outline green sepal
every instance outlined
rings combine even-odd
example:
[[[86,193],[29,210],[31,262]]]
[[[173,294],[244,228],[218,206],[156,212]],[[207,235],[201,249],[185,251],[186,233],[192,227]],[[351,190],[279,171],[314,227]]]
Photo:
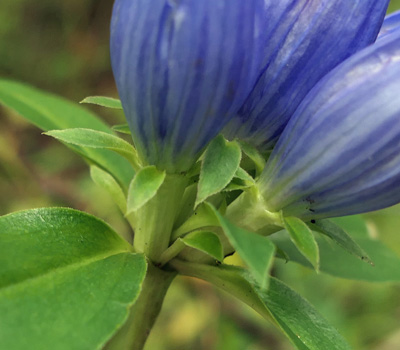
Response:
[[[62,142],[84,147],[106,149],[114,151],[126,158],[132,165],[136,172],[142,167],[136,151],[134,147],[123,139],[113,135],[95,130],[89,129],[76,128],[76,129],[53,130],[43,133],[46,135],[53,137]]]
[[[273,322],[289,339],[299,350],[319,350],[323,349],[336,350],[350,350],[350,347],[343,338],[308,302],[278,279],[271,277],[268,290],[263,289],[253,283],[252,279],[244,269],[237,267],[224,265],[216,266],[186,262],[175,259],[169,264],[182,274],[202,279],[231,294],[248,305],[265,318]]]
[[[124,193],[122,189],[118,183],[114,178],[114,177],[107,172],[96,166],[92,165],[90,168],[90,174],[92,179],[97,185],[105,190],[110,195],[113,200],[117,205],[123,214],[125,214],[127,210],[127,200]]]
[[[114,109],[121,109],[122,111],[122,105],[120,100],[115,98],[100,96],[89,96],[84,99],[79,103],[84,104],[92,104]]]
[[[380,241],[373,240],[366,238],[357,238],[357,243],[370,255],[376,265],[366,264],[360,259],[344,250],[339,246],[322,237],[317,238],[320,254],[320,272],[347,279],[374,282],[400,282],[400,257]],[[290,239],[287,233],[283,232],[279,232],[270,237],[272,241],[288,255],[289,260],[300,264],[309,268],[313,268],[307,259],[299,252]]]
[[[185,247],[192,248],[204,253],[218,261],[221,262],[224,260],[223,248],[218,236],[214,233],[209,231],[194,231],[185,236],[186,237],[179,238],[161,255],[160,260],[160,264],[163,265],[177,256],[183,251]]]
[[[154,166],[148,166],[143,168],[136,174],[131,183],[128,191],[127,210],[127,215],[138,210],[143,206],[155,196],[162,185],[165,179],[166,175],[165,171],[160,171]]]
[[[201,168],[196,202],[196,206],[201,203],[209,197],[223,190],[231,181],[235,175],[239,167],[241,158],[241,152],[240,147],[236,141],[230,142],[225,140],[223,136],[219,135],[208,146],[203,159]]]
[[[249,182],[250,184],[254,184],[255,182],[253,178],[243,169],[240,167],[239,167],[236,172],[234,176],[236,178],[242,180],[246,182]]]
[[[241,148],[241,149],[245,155],[251,159],[255,166],[256,172],[256,176],[258,176],[263,170],[265,166],[266,162],[263,156],[259,153],[257,149],[252,146],[244,141],[240,140],[241,141],[238,141]]]
[[[111,133],[110,128],[93,113],[82,107],[65,99],[18,82],[2,79],[0,79],[0,103],[16,112],[24,118],[39,128],[45,131],[57,129],[76,128],[88,128],[109,133]],[[126,190],[134,173],[132,168],[126,160],[119,155],[108,150],[79,147],[71,144],[67,146],[85,158],[105,169],[111,173]]]
[[[263,288],[268,288],[269,272],[271,268],[275,252],[275,246],[268,238],[252,232],[243,229],[235,225],[225,218],[213,207],[210,204],[206,203],[213,211],[230,243],[239,255],[248,268],[255,281]]]
[[[292,241],[296,246],[301,253],[310,261],[314,268],[318,271],[319,269],[319,250],[318,245],[313,234],[311,230],[302,220],[295,217],[282,217],[285,227]]]
[[[204,204],[199,205],[190,217],[179,227],[174,230],[171,237],[171,240],[174,240],[179,237],[189,232],[200,229],[204,227],[215,226],[219,226],[220,224],[218,219],[215,215],[213,210],[211,208],[207,203],[202,203]]]
[[[108,225],[91,215],[74,210],[61,208],[44,208],[19,212],[0,217],[0,324],[0,348],[12,350],[27,349],[53,349],[58,350],[81,349],[100,349],[118,328],[127,318],[129,308],[137,299],[146,271],[145,256],[131,253],[132,247],[115,233]]]
[[[215,233],[207,231],[195,231],[182,238],[181,239],[184,244],[189,247],[196,249],[205,253],[219,261],[222,262],[224,258],[223,250],[222,245],[218,237]]]
[[[125,134],[130,135],[131,135],[131,132],[129,127],[128,124],[119,124],[121,125],[116,125],[112,126],[112,130],[116,131],[116,132]]]
[[[363,261],[368,263],[373,266],[374,264],[366,252],[354,241],[352,237],[347,234],[342,228],[331,221],[326,219],[324,220],[314,220],[307,225],[313,230],[323,234],[330,238],[348,252],[354,255]]]

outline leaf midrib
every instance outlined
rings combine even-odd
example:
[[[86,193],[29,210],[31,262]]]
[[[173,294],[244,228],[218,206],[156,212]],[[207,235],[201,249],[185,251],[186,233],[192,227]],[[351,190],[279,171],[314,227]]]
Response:
[[[64,271],[73,271],[99,261],[109,258],[109,257],[124,253],[128,253],[135,254],[135,253],[129,250],[111,251],[109,255],[101,254],[95,255],[83,261],[76,262],[71,264],[57,267],[48,271],[44,273],[40,274],[34,276],[0,288],[0,297],[15,288],[19,288],[25,284],[29,284],[37,282],[38,284],[42,280],[48,278],[52,275],[58,274]]]

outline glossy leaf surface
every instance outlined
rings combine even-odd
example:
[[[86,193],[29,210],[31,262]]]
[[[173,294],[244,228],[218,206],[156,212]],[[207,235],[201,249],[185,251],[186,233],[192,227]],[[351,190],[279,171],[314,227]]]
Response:
[[[128,309],[137,298],[146,270],[146,263],[143,256],[130,253],[131,247],[106,224],[90,215],[70,209],[56,208],[47,208],[20,212],[0,217],[0,348],[15,350],[27,348],[64,350],[71,349],[99,349],[125,320],[128,314]],[[22,337],[20,329],[25,330]]]

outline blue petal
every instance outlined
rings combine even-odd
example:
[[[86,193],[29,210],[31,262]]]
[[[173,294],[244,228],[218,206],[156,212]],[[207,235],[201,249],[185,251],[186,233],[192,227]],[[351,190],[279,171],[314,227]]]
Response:
[[[380,209],[400,202],[400,31],[396,31],[350,58],[325,77],[308,95],[296,112],[278,142],[261,177],[260,184],[264,196],[267,200],[269,209],[274,211],[283,210],[288,215],[294,215],[304,218],[316,218],[348,215]]]
[[[400,11],[398,11],[386,16],[378,36],[378,40],[382,39],[386,35],[391,33],[396,30],[400,29]]]
[[[292,115],[305,96],[320,79],[331,70],[351,55],[375,41],[384,17],[389,0],[266,0],[267,11],[279,13],[279,21],[270,35],[270,39],[265,50],[264,70],[257,84],[241,109],[238,116],[226,127],[225,132],[228,138],[238,137],[246,140],[254,145],[265,149],[269,148],[274,144]]]
[[[114,75],[124,110],[139,154],[149,163],[172,172],[187,170],[197,158],[199,153],[235,114],[254,85],[260,68],[265,33],[263,29],[266,21],[264,0],[131,0],[115,0],[111,26],[111,56]]]

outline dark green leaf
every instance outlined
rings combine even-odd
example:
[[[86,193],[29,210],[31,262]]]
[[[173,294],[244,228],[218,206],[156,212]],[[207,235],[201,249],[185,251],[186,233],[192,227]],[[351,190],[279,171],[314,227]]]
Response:
[[[105,132],[111,133],[110,128],[92,113],[77,104],[72,103],[64,99],[17,82],[0,79],[0,103],[13,110],[30,122],[45,131],[57,129],[74,128],[87,128]],[[127,189],[134,173],[132,168],[127,161],[119,155],[107,150],[86,148],[70,145],[70,148],[101,167],[106,169]]]
[[[267,238],[255,233],[247,231],[233,224],[225,218],[214,208],[210,206],[214,212],[226,236],[231,244],[248,267],[250,272],[258,284],[262,286],[262,288],[266,288],[268,284],[268,278],[273,259],[274,258],[275,248],[274,244]]]
[[[347,251],[352,254],[356,256],[362,260],[372,265],[373,263],[366,252],[339,226],[328,220],[319,220],[309,223],[309,227],[313,230],[324,234],[329,237],[335,242]]]
[[[284,217],[283,220],[285,227],[288,232],[290,236],[292,241],[303,255],[310,261],[316,270],[320,269],[319,268],[319,252],[317,243],[309,227],[301,220],[295,217]]]
[[[127,214],[131,213],[138,210],[140,208],[157,194],[158,191],[165,179],[166,175],[165,171],[161,172],[154,166],[148,166],[140,170],[133,179],[129,188],[128,195]]]
[[[99,349],[111,336],[127,317],[129,307],[136,301],[146,270],[146,263],[143,256],[130,253],[132,247],[119,237],[108,225],[92,216],[75,210],[58,208],[46,208],[20,212],[0,217],[0,348],[12,350],[29,349],[53,349],[58,350],[81,349]]]
[[[221,191],[228,185],[235,175],[239,167],[241,158],[241,151],[239,145],[235,142],[227,142],[222,136],[218,136],[209,145],[205,153],[201,169],[197,197],[196,202],[196,206],[203,202],[207,198]]]
[[[104,107],[116,109],[122,109],[122,105],[120,100],[115,98],[99,96],[89,96],[91,97],[87,97],[79,103],[93,104],[98,105]]]
[[[267,319],[272,320],[287,336],[298,349],[303,350],[350,350],[350,347],[338,332],[331,326],[327,322],[309,303],[283,283],[275,278],[270,278],[269,290],[261,289],[254,285],[245,270],[237,267],[222,265],[217,267],[208,265],[185,262],[177,260],[173,260],[170,264],[174,267],[182,274],[199,278],[207,281],[233,295],[247,304]]]

